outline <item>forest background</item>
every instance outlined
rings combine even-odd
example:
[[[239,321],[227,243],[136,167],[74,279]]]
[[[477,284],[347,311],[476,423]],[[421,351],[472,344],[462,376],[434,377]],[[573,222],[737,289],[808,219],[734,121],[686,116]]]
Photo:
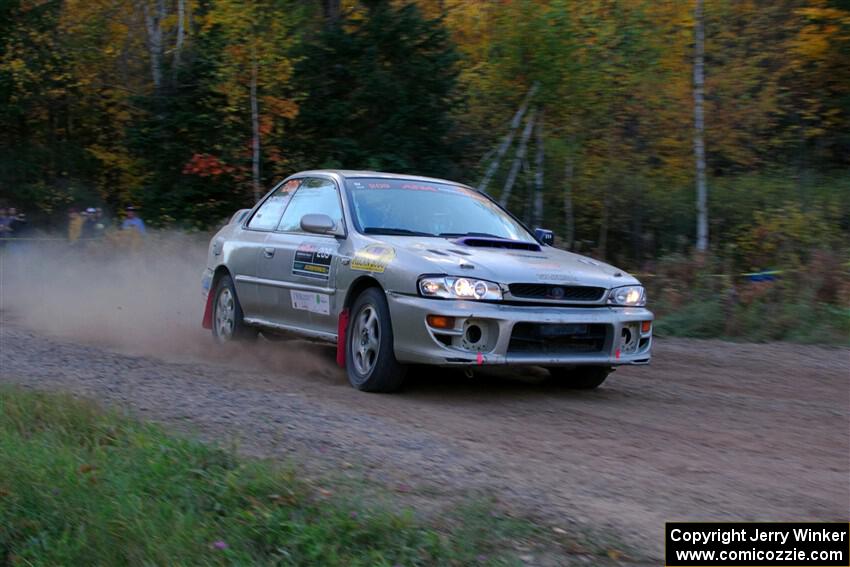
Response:
[[[302,169],[338,167],[424,174],[458,180],[487,191],[529,224],[554,229],[559,246],[611,262],[636,273],[648,286],[661,333],[847,343],[850,335],[850,0],[0,0],[0,204],[26,210],[31,226],[61,231],[72,207],[101,206],[115,219],[132,203],[150,226],[207,231],[255,200],[282,177]]]

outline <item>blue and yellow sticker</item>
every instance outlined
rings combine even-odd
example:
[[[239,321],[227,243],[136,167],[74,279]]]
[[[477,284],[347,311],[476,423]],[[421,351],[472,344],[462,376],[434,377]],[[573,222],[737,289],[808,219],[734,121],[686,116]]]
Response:
[[[376,273],[383,273],[385,269],[395,258],[395,252],[394,248],[384,245],[374,244],[366,247],[356,252],[351,264],[351,269]]]

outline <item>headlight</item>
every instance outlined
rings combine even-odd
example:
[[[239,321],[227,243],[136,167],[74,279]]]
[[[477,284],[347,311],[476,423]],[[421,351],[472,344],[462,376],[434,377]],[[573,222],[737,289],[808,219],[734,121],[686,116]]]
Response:
[[[646,303],[645,289],[641,286],[625,286],[612,289],[608,298],[608,304],[626,306],[644,306]]]
[[[419,280],[418,287],[421,295],[428,297],[435,297],[453,299],[502,300],[502,292],[499,284],[490,281],[459,277],[440,277],[424,277]]]

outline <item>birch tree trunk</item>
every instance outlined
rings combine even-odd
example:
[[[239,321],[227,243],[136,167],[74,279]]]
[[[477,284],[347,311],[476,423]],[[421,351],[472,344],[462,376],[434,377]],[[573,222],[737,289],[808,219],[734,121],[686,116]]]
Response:
[[[145,0],[142,1],[142,9],[144,17],[150,61],[151,73],[155,91],[160,91],[162,84],[162,64],[163,52],[162,21],[166,15],[164,0],[157,0],[156,5],[156,11],[152,13],[151,8]]]
[[[521,172],[525,178],[525,186],[529,188],[528,195],[528,201],[523,209],[523,221],[526,225],[531,226],[531,220],[534,213],[534,169],[528,161],[528,159],[524,159],[522,162]]]
[[[535,112],[533,109],[529,115],[519,143],[515,157],[504,186],[499,201],[502,206],[506,208],[510,197],[512,189],[525,157],[526,153],[528,140],[534,127],[535,121]]]
[[[696,201],[697,217],[697,237],[696,248],[698,252],[703,253],[708,249],[708,224],[706,172],[704,138],[704,29],[703,0],[696,0],[694,15],[695,23],[695,40],[693,74],[694,86],[693,90],[694,106],[694,150],[696,170],[696,181],[697,197]]]
[[[632,220],[631,225],[633,254],[638,266],[642,265],[644,248],[643,243],[643,209],[642,205],[643,201],[642,196],[641,186],[637,184],[634,177],[626,181],[629,183],[630,205]]]
[[[256,57],[252,57],[252,62],[250,84],[250,101],[252,125],[252,164],[253,194],[255,202],[259,200],[261,195],[260,174],[260,145],[259,112],[257,95],[258,63]]]
[[[477,187],[479,191],[486,192],[490,182],[497,171],[504,156],[509,148],[527,110],[530,101],[539,88],[538,83],[534,83],[516,112],[510,124],[510,129],[497,149],[495,156],[485,172],[484,176]]]
[[[564,192],[565,238],[568,250],[573,250],[574,246],[575,223],[572,196],[573,163],[571,158],[567,158],[564,170]]]
[[[178,22],[177,32],[173,60],[173,67],[172,71],[175,78],[178,72],[179,67],[181,63],[182,51],[184,42],[185,28],[185,0],[177,0]]]
[[[600,224],[598,243],[598,250],[597,255],[599,259],[603,260],[606,258],[609,217],[609,182],[604,183],[602,209]]]
[[[541,111],[537,124],[536,133],[536,146],[534,192],[532,223],[533,227],[541,227],[543,222],[543,202],[544,180],[544,163],[545,153],[543,129],[543,111]]]

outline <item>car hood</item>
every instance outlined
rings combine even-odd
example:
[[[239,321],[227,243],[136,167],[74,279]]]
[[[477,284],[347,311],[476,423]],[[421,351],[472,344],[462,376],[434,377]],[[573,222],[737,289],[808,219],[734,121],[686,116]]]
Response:
[[[427,273],[474,277],[505,284],[516,283],[540,283],[592,286],[609,288],[640,283],[636,279],[618,268],[590,258],[548,246],[540,246],[539,251],[473,246],[460,239],[393,237],[380,237],[381,241],[395,248],[398,260],[405,270],[415,269],[411,263],[415,263],[422,274]]]

